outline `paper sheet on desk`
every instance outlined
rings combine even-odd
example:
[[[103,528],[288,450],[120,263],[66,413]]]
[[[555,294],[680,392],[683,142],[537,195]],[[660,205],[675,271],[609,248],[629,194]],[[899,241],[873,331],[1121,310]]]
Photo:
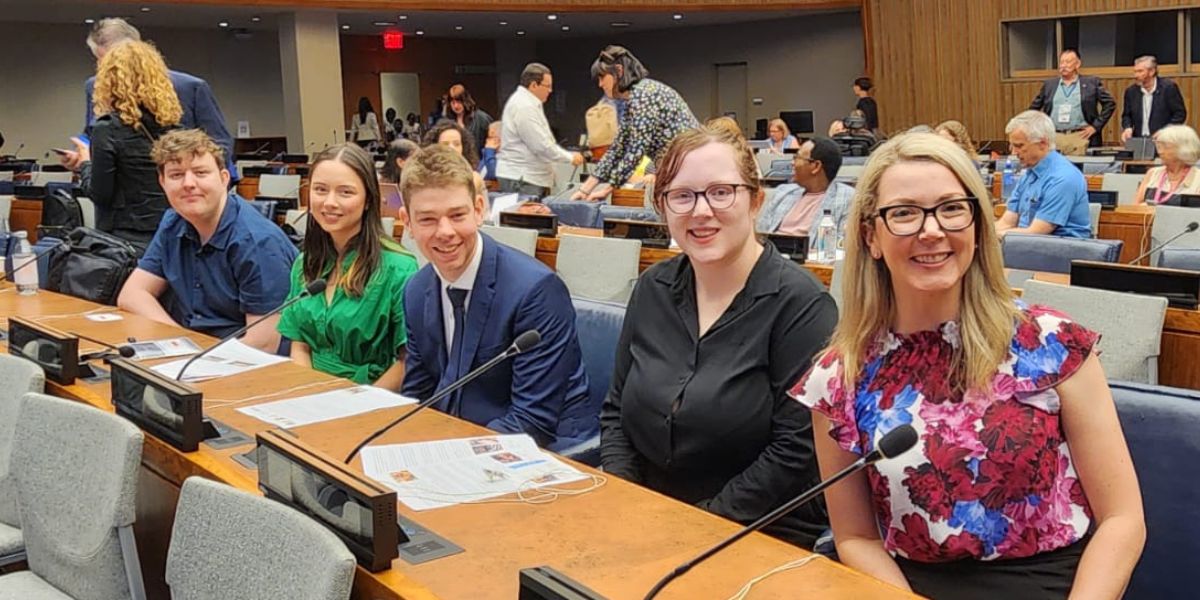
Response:
[[[271,354],[249,347],[237,340],[232,340],[199,359],[188,368],[183,381],[190,382],[233,375],[275,364],[288,361],[288,358]],[[180,370],[190,358],[173,361],[155,366],[151,369],[171,379],[177,378]]]
[[[417,403],[415,399],[402,396],[374,386],[360,385],[306,396],[239,408],[238,411],[260,420],[280,427],[289,428],[342,418],[377,410]]]
[[[397,491],[398,499],[414,510],[426,510],[506,495],[525,489],[586,479],[584,474],[541,451],[528,435],[495,435],[481,437],[431,442],[366,447],[362,452],[364,474]]]

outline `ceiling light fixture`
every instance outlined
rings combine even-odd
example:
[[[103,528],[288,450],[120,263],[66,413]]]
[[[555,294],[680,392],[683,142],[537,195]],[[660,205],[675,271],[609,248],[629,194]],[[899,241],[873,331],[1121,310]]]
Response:
[[[261,17],[257,16],[253,16],[251,19],[252,22],[256,22],[256,23],[261,21]]]
[[[218,26],[222,28],[227,28],[229,25],[229,23],[225,21],[218,22]]]
[[[673,14],[672,18],[675,20],[682,20],[684,15],[676,13],[678,14]]]
[[[570,26],[568,25],[563,25],[561,28],[561,30],[565,32],[570,31]]]
[[[149,7],[142,7],[141,6],[140,11],[144,13],[151,12],[151,8]]]
[[[548,14],[546,18],[547,18],[547,20],[553,21],[557,20],[558,16],[555,14]]]
[[[423,30],[418,30],[414,33],[419,36],[423,36],[425,33],[425,31]]]
[[[462,25],[458,25],[454,27],[456,31],[461,31],[463,30],[463,26]]]
[[[518,36],[522,36],[526,35],[526,32],[523,30],[519,30],[516,32]]]
[[[627,21],[616,21],[610,23],[610,26],[614,28],[626,28],[632,26],[632,23]]]
[[[502,21],[499,21],[499,25],[502,26],[506,26],[508,25],[508,21]]]
[[[350,25],[348,24],[343,24],[341,27],[342,30],[348,30],[350,29]]]
[[[408,16],[406,15],[399,15],[399,20],[403,21],[408,19]]]
[[[394,22],[386,21],[375,21],[374,20],[373,25],[383,27],[395,25],[395,23]]]
[[[85,24],[93,24],[95,23],[95,19],[91,18],[86,18],[84,21]]]

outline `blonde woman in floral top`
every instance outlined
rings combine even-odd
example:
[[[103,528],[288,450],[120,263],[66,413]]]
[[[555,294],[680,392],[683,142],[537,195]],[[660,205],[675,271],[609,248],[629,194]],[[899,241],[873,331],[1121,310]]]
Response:
[[[847,227],[843,312],[829,349],[789,393],[813,410],[813,429],[820,468],[825,477],[871,451],[884,433],[909,423],[921,434],[917,448],[881,463],[825,492],[839,558],[851,567],[938,600],[1000,598],[1120,598],[1141,553],[1146,535],[1138,483],[1109,389],[1094,348],[1099,336],[1054,309],[1017,303],[1006,283],[988,195],[963,149],[935,134],[907,134],[891,141],[874,152],[858,185]]]
[[[700,125],[684,100],[675,90],[663,83],[649,78],[647,70],[633,54],[621,46],[608,46],[593,63],[591,71],[593,77],[608,98],[627,100],[626,107],[622,116],[617,137],[598,165],[593,168],[588,179],[574,195],[573,199],[599,200],[605,198],[613,188],[626,182],[636,169],[644,156],[657,161],[670,141],[681,132]]]

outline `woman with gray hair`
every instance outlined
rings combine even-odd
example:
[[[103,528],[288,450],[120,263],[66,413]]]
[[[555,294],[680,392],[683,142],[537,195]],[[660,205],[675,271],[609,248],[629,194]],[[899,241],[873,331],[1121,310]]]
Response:
[[[1200,173],[1194,167],[1200,156],[1200,136],[1188,125],[1170,125],[1158,131],[1154,137],[1156,151],[1163,164],[1148,170],[1140,184],[1135,197],[1135,203],[1156,205],[1166,203],[1179,194],[1200,194]]]

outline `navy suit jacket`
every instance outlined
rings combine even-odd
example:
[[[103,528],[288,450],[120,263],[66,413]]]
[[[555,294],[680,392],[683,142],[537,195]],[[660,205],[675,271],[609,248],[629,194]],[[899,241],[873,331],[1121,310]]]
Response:
[[[1153,94],[1149,122],[1150,136],[1170,124],[1182,124],[1186,122],[1187,111],[1185,102],[1179,89],[1172,80],[1159,77]],[[1134,137],[1144,134],[1141,130],[1143,117],[1142,110],[1142,94],[1140,84],[1134,83],[1127,88],[1124,93],[1121,123],[1122,129],[1132,128]]]
[[[209,84],[205,80],[186,73],[170,70],[169,75],[183,109],[181,124],[184,129],[198,128],[206,132],[224,151],[226,159],[226,167],[230,172],[233,179],[237,179],[238,175],[234,166],[233,139],[226,126],[225,120]],[[88,79],[85,84],[86,106],[85,131],[89,131],[91,125],[95,118],[93,108],[93,92],[95,80],[94,76]]]
[[[1078,75],[1078,86],[1083,116],[1086,123],[1097,131],[1089,140],[1089,146],[1093,147],[1102,145],[1102,130],[1115,112],[1116,102],[1098,77]],[[1042,88],[1029,106],[1029,110],[1039,110],[1054,118],[1052,113],[1053,101],[1060,82],[1059,76],[1044,81]]]
[[[426,265],[406,284],[404,307],[408,337],[405,379],[401,393],[423,400],[507,349],[518,335],[533,328],[539,331],[542,341],[535,347],[499,365],[434,406],[439,410],[503,433],[526,433],[551,451],[560,451],[599,434],[599,410],[589,404],[588,382],[575,329],[575,312],[566,286],[557,275],[538,260],[481,235],[484,252],[468,302],[461,364],[450,364],[444,332],[440,280],[432,265]]]

